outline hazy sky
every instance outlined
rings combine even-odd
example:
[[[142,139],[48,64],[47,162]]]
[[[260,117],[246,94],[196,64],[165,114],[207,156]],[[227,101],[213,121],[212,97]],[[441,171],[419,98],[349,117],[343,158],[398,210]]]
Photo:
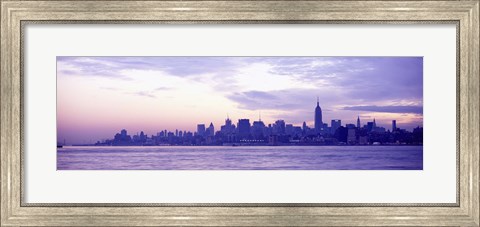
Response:
[[[397,127],[409,129],[423,125],[423,59],[419,57],[57,57],[57,119],[58,139],[62,142],[65,138],[68,143],[89,143],[99,140],[113,138],[114,134],[124,128],[132,135],[142,131],[150,135],[166,129],[170,131],[179,130],[196,131],[196,124],[213,122],[215,130],[219,130],[228,114],[236,125],[239,118],[258,119],[260,113],[263,120],[267,125],[279,119],[300,126],[305,120],[309,126],[313,126],[314,110],[318,95],[323,113],[323,121],[329,124],[332,119],[341,119],[343,124],[356,122],[357,116],[361,117],[362,125],[376,117],[377,125],[391,130],[391,120],[397,120]]]

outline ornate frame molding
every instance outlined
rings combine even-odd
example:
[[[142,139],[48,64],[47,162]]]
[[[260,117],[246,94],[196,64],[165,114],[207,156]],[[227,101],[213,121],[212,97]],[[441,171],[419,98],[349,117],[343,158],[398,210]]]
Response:
[[[1,224],[5,226],[33,225],[38,226],[84,226],[209,225],[383,225],[480,226],[479,195],[480,108],[479,77],[479,1],[288,1],[96,1],[13,1],[1,0],[1,63],[0,102],[1,144],[0,148],[1,210]],[[456,204],[271,204],[248,205],[244,204],[88,204],[26,204],[22,202],[22,150],[23,139],[22,130],[23,114],[22,107],[23,91],[22,70],[23,66],[22,27],[27,23],[231,23],[378,23],[382,24],[415,23],[456,23],[458,30],[458,111],[457,118],[458,132],[457,145],[460,151],[458,155],[458,195]]]

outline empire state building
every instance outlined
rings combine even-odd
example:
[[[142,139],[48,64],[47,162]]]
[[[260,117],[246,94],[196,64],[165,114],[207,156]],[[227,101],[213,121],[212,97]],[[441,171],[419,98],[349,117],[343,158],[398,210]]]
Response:
[[[315,109],[315,130],[317,133],[321,132],[322,126],[323,126],[322,117],[322,111],[319,105],[319,100],[317,96],[317,105]]]

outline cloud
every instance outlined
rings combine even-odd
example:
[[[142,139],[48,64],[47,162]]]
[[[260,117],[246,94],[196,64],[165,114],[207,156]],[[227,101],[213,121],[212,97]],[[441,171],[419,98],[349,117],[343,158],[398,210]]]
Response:
[[[283,58],[267,58],[262,60],[271,64],[271,72],[280,76],[288,76],[307,83],[311,83],[321,87],[327,86],[333,88],[340,89],[348,96],[356,99],[373,100],[410,99],[417,99],[421,100],[423,97],[423,57],[301,57],[297,58],[287,57]]]
[[[239,84],[242,79],[238,73],[252,64],[268,64],[268,72],[277,77],[288,77],[294,81],[323,89],[327,87],[331,90],[338,90],[343,96],[368,102],[372,100],[380,101],[399,100],[423,100],[423,57],[417,57],[57,57],[57,68],[59,75],[94,76],[126,80],[133,80],[140,75],[137,71],[149,71],[158,72],[159,77],[165,73],[172,76],[185,78],[200,83],[208,84],[218,91],[230,91],[245,92]]]
[[[170,90],[174,88],[171,87],[158,87],[153,90],[158,91]]]
[[[148,92],[140,91],[138,92],[134,92],[128,93],[126,94],[130,94],[138,96],[153,98],[157,97],[156,96]]]
[[[272,94],[268,93],[270,92],[256,91],[246,91],[248,92],[243,92],[243,96],[244,95],[252,99],[263,100],[268,99],[266,100],[273,101],[278,98],[273,94],[275,92],[272,92]]]
[[[119,88],[111,87],[100,87],[100,89],[114,91],[119,91],[120,89]]]
[[[312,96],[312,92],[310,89],[307,93],[306,90],[278,90],[274,91],[267,92],[259,91],[254,91],[236,92],[232,94],[227,96],[227,98],[237,103],[241,109],[254,110],[286,110],[301,109],[305,108],[307,101],[311,106],[313,102],[314,104],[315,96]]]
[[[223,74],[232,73],[240,62],[232,58],[224,57],[79,57],[59,56],[57,59],[57,72],[66,76],[70,75],[93,76],[114,78],[121,79],[125,79],[136,76],[125,77],[122,71],[127,70],[132,71],[136,70],[153,71],[158,71],[165,72],[173,76],[186,77],[207,73]]]
[[[96,57],[57,57],[57,76],[72,76],[95,77],[102,77],[111,79],[132,80],[129,77],[124,75],[120,72],[123,68],[123,67]]]
[[[405,113],[422,114],[423,112],[423,107],[421,106],[378,106],[372,105],[374,106],[347,106],[342,109],[345,110],[363,111],[374,112],[395,113]]]

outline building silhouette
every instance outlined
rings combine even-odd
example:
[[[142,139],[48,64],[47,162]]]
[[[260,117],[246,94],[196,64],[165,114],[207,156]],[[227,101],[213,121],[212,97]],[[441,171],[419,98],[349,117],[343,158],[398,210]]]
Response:
[[[214,136],[215,132],[213,123],[211,122],[209,126],[206,130],[206,131],[205,135],[208,136]]]
[[[249,119],[239,119],[238,124],[238,134],[241,140],[242,139],[248,139],[250,134],[250,124]]]
[[[129,144],[132,140],[131,136],[126,133],[128,132],[124,129],[122,129],[120,133],[117,133],[114,137],[114,141],[113,145],[117,145],[120,146]]]
[[[319,105],[319,99],[317,96],[317,105],[315,109],[315,115],[314,122],[315,120],[315,125],[314,127],[316,132],[319,133],[322,131],[323,126],[322,115],[322,111],[320,106]]]
[[[231,118],[230,120],[228,116],[227,117],[225,120],[225,124],[220,127],[220,132],[227,135],[227,134],[231,134],[235,132],[236,126],[233,124],[232,123]]]
[[[205,135],[206,127],[205,129],[205,124],[198,124],[197,127],[197,134],[201,136],[204,136]]]
[[[341,120],[331,120],[331,133],[334,134],[334,133],[341,125]]]
[[[371,132],[374,128],[374,122],[367,122],[366,128],[368,132]]]
[[[277,135],[284,135],[285,133],[285,129],[286,125],[284,120],[279,120],[275,121],[273,128],[273,133]]]
[[[260,118],[259,119],[258,121],[254,121],[252,126],[251,129],[251,133],[254,139],[260,139],[264,138],[265,134],[265,125],[263,121],[262,122]]]
[[[220,127],[220,133],[222,136],[223,142],[234,142],[236,139],[236,126],[233,124],[232,123],[231,118],[230,120],[228,116],[227,117],[225,120],[225,124]]]

